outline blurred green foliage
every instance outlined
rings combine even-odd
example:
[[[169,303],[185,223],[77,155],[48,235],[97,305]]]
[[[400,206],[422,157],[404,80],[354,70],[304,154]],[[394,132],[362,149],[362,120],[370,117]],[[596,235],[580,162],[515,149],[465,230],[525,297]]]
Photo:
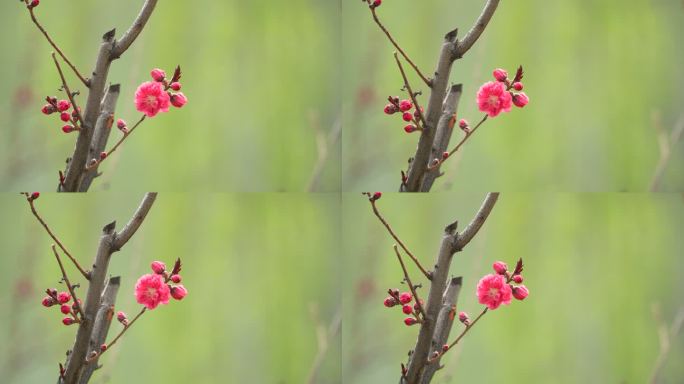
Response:
[[[339,10],[335,3],[306,0],[268,3],[230,0],[200,3],[188,1],[160,2],[145,29],[131,48],[111,68],[109,81],[123,84],[116,115],[132,123],[140,116],[133,105],[133,94],[138,84],[149,80],[149,71],[157,66],[171,72],[177,64],[183,68],[183,90],[190,100],[185,107],[148,120],[101,169],[104,173],[91,190],[139,191],[146,190],[195,191],[304,191],[317,160],[316,131],[328,132],[339,117]],[[0,59],[0,100],[0,124],[5,127],[0,134],[0,176],[3,190],[55,190],[58,180],[57,173],[73,150],[76,135],[63,135],[58,117],[41,115],[40,111],[45,95],[58,95],[61,84],[50,55],[52,49],[31,21],[25,8],[19,1],[4,1],[0,6],[0,44],[4,53]],[[43,1],[36,10],[38,18],[78,68],[86,75],[91,71],[103,32],[115,27],[119,36],[130,26],[143,2],[77,1]],[[339,190],[339,145],[331,148],[318,191]],[[74,76],[68,74],[72,90],[81,90]],[[113,132],[110,144],[120,135]]]
[[[535,0],[523,2],[501,2],[489,26],[474,47],[454,65],[451,78],[454,83],[463,83],[463,94],[458,111],[459,117],[476,123],[483,114],[476,109],[475,94],[481,84],[492,79],[493,68],[502,67],[512,72],[522,63],[525,69],[524,86],[531,100],[528,106],[490,120],[464,147],[461,154],[444,165],[446,174],[435,183],[435,191],[453,190],[470,191],[496,190],[529,192],[550,191],[646,191],[660,156],[655,125],[669,132],[682,114],[683,103],[680,90],[684,81],[684,51],[681,38],[684,34],[684,3],[673,0],[552,1]],[[366,5],[359,1],[348,1],[343,6],[343,114],[345,123],[343,134],[343,188],[348,191],[377,190],[398,190],[401,170],[407,168],[407,159],[415,153],[418,134],[405,135],[401,118],[381,113],[388,95],[402,95],[403,82],[392,56],[394,48],[373,21]],[[485,1],[430,0],[426,1],[388,0],[378,8],[379,17],[409,55],[426,75],[433,73],[445,32],[457,28],[463,37],[479,15]],[[676,146],[662,182],[661,190],[678,191],[684,187],[684,139]],[[427,101],[427,90],[407,65],[414,90],[424,91],[418,103]]]
[[[160,259],[170,265],[179,256],[183,262],[183,282],[190,294],[182,301],[169,303],[145,314],[103,358],[103,368],[95,374],[93,383],[102,383],[108,378],[114,383],[300,383],[305,382],[318,350],[317,326],[327,326],[340,310],[339,251],[339,199],[337,195],[273,194],[169,194],[161,193],[142,227],[125,247],[112,258],[110,273],[123,276],[116,308],[133,316],[141,306],[134,301],[133,287],[138,276],[149,272],[149,262]],[[3,341],[0,351],[0,374],[3,383],[53,383],[58,373],[58,364],[74,340],[76,328],[63,326],[58,308],[42,308],[40,301],[47,287],[59,287],[60,272],[49,247],[52,241],[33,217],[22,196],[3,193],[0,197],[0,239],[5,253],[0,261],[0,337]],[[143,193],[100,193],[77,196],[43,194],[37,202],[38,210],[71,252],[85,266],[89,265],[96,250],[101,228],[112,220],[121,228],[138,205]],[[317,383],[336,383],[340,377],[340,336],[328,340],[329,349],[321,365]],[[83,282],[71,267],[71,282]],[[113,324],[110,337],[121,328]]]
[[[458,309],[475,316],[482,308],[475,295],[477,280],[491,271],[493,261],[502,260],[512,267],[521,256],[525,263],[524,278],[531,295],[523,302],[515,301],[487,314],[443,360],[445,368],[436,374],[434,383],[638,383],[648,381],[659,351],[658,324],[652,314],[652,306],[660,306],[664,321],[671,323],[675,313],[683,307],[682,291],[684,207],[682,195],[612,194],[503,194],[483,228],[464,251],[455,255],[451,272],[464,278]],[[345,383],[385,383],[398,381],[401,362],[405,362],[418,334],[418,327],[405,327],[400,309],[386,309],[382,303],[388,288],[402,288],[403,275],[392,249],[393,240],[373,214],[367,200],[354,193],[343,199],[344,267],[343,375]],[[437,194],[426,196],[385,195],[378,203],[379,208],[400,238],[427,268],[432,266],[446,225],[457,219],[462,230],[477,210],[485,194]],[[684,372],[684,339],[681,334],[671,344],[671,353],[663,371],[663,383],[681,382]],[[412,265],[410,271],[413,282],[427,284]],[[461,326],[457,323],[452,331],[451,341]],[[427,292],[426,284],[419,292]]]

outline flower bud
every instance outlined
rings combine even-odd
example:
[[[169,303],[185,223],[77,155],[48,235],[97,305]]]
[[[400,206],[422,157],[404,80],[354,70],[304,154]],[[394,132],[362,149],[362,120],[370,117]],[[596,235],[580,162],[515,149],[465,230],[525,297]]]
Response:
[[[166,267],[164,263],[160,261],[153,261],[151,264],[151,268],[154,273],[159,274],[163,274],[166,269]]]
[[[173,274],[170,279],[172,282],[177,284],[181,282],[181,276],[177,274]]]
[[[404,129],[406,133],[411,133],[417,130],[417,128],[416,126],[412,124],[409,124],[405,126]]]
[[[64,314],[69,314],[71,311],[71,306],[67,304],[62,304],[60,308],[60,312]]]
[[[525,285],[521,285],[516,287],[512,287],[512,293],[514,297],[518,300],[523,300],[527,297],[529,293],[529,292]]]
[[[187,294],[187,289],[182,285],[179,285],[171,287],[170,292],[172,297],[177,300],[182,300]]]
[[[71,295],[67,292],[60,292],[57,294],[57,298],[60,304],[62,304],[66,303],[71,300]]]
[[[181,84],[178,82],[173,82],[172,84],[171,82],[170,88],[175,91],[179,91],[181,88]]]
[[[397,112],[397,109],[395,105],[393,104],[387,104],[384,108],[384,113],[388,115],[391,115]]]
[[[504,275],[505,274],[507,270],[507,266],[504,262],[498,261],[493,264],[493,268],[496,273],[500,275]]]
[[[57,103],[57,109],[61,112],[68,110],[71,106],[70,102],[67,100],[59,100]]]
[[[152,70],[150,74],[154,81],[161,82],[165,79],[166,75],[166,74],[163,70],[156,68]]]
[[[519,92],[521,93],[515,94],[513,95],[512,100],[514,105],[521,108],[528,104],[529,100],[528,96],[523,92]]]
[[[405,325],[410,326],[416,324],[418,321],[413,317],[408,317],[404,319],[404,321]]]
[[[493,71],[493,75],[496,80],[500,82],[505,82],[508,76],[507,72],[505,70],[498,68]]]
[[[515,283],[519,284],[523,282],[523,278],[522,275],[514,275],[512,279]]]
[[[408,304],[404,304],[406,305],[403,305],[402,310],[403,313],[409,315],[413,312],[412,307],[412,306]]]
[[[413,120],[413,114],[410,112],[404,112],[402,115],[402,119],[407,122],[409,122]]]
[[[512,87],[517,91],[521,91],[523,88],[523,84],[520,82],[515,82]]]
[[[413,106],[412,102],[409,100],[401,100],[399,103],[399,107],[402,112],[404,112],[410,110]]]
[[[406,304],[412,301],[412,294],[409,292],[404,292],[399,295],[399,299],[402,304]]]
[[[391,308],[392,307],[398,304],[395,298],[393,297],[388,297],[386,298],[385,298],[383,303],[385,307]]]
[[[64,325],[68,325],[67,326],[72,324],[76,321],[71,317],[64,317],[62,321]]]

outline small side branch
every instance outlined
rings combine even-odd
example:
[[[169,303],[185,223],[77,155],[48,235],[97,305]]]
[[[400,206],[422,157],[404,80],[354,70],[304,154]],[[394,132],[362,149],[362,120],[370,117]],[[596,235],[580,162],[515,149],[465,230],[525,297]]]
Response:
[[[104,157],[94,158],[94,160],[85,167],[86,171],[90,171],[94,170],[107,158],[114,152],[118,149],[118,148],[133,132],[145,119],[147,116],[143,115],[134,125],[128,132],[124,133],[122,137],[116,142],[110,150],[106,151]]]
[[[157,192],[147,192],[133,216],[120,232],[117,233],[115,240],[112,245],[114,250],[118,250],[125,245],[138,229],[147,215],[157,197]]]
[[[454,250],[457,252],[463,249],[472,239],[475,236],[487,219],[497,201],[499,196],[499,192],[489,192],[473,220],[468,225],[463,232],[457,235],[454,244]]]
[[[120,57],[131,45],[142,31],[150,17],[157,3],[157,0],[146,0],[139,14],[131,26],[121,38],[117,40],[111,55],[111,59],[113,60]]]
[[[423,320],[426,319],[426,314],[422,304],[415,289],[415,287],[412,283],[405,265],[397,247],[394,243],[393,248],[400,264],[404,274],[404,278],[415,300],[418,311],[421,315]]]
[[[456,58],[462,57],[473,45],[484,31],[492,17],[499,3],[499,0],[488,0],[482,12],[475,23],[471,28],[463,39],[459,41],[455,48],[454,53]]]
[[[83,119],[80,110],[77,105],[75,101],[74,96],[70,90],[67,83],[60,65],[53,51],[51,55],[60,76],[62,83],[63,89],[67,95],[68,98],[71,103],[76,114],[77,119],[82,127],[83,124]]]
[[[460,149],[463,144],[470,138],[483,123],[487,120],[488,116],[486,113],[484,116],[472,130],[468,131],[465,135],[453,149],[448,152],[448,156],[445,158],[438,159],[438,161],[428,166],[428,170],[432,171],[436,169],[449,158]]]
[[[404,82],[404,86],[410,97],[417,112],[423,127],[427,126],[426,125],[426,121],[422,110],[418,103],[416,98],[416,94],[413,92],[404,70],[396,52],[394,52],[394,57],[401,74]]]
[[[54,244],[52,243],[51,248],[55,256],[60,268],[62,274],[63,280],[66,285],[68,290],[73,298],[75,310],[79,314],[81,319],[84,319],[84,314],[78,299],[76,295],[72,285],[68,278],[67,274]]]
[[[376,7],[372,6],[371,0],[365,0],[369,5],[370,10],[373,18],[375,22],[378,26],[384,33],[392,44],[397,50],[404,58],[415,71],[425,84],[430,88],[433,82],[425,76],[419,69],[417,65],[413,62],[405,52],[399,45],[393,37],[389,31],[382,23],[379,18],[377,14]]]
[[[85,79],[63,52],[57,45],[44,28],[39,22],[36,17],[35,12],[33,7],[28,6],[29,2],[28,0],[25,0],[31,18],[33,22],[45,37],[49,43],[62,58],[73,71],[74,73],[85,86],[89,88],[89,80]]]
[[[369,199],[371,203],[372,208],[375,215],[381,222],[385,227],[393,238],[406,253],[413,261],[427,279],[432,280],[431,273],[426,270],[420,263],[416,257],[412,254],[398,236],[394,232],[389,224],[380,213],[376,205],[376,201],[372,199]]]
[[[76,260],[52,231],[48,225],[44,220],[38,213],[35,207],[34,199],[30,199],[28,194],[24,193],[30,206],[30,208],[33,214],[53,240],[72,262],[86,280],[90,280],[90,273],[85,271]]]

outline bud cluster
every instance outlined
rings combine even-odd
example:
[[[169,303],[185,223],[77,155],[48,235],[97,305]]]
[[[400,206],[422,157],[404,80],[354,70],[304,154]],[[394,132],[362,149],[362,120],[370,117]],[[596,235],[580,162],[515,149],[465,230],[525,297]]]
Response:
[[[80,108],[74,108],[71,112],[69,111],[72,107],[70,101],[64,99],[60,100],[53,96],[47,96],[45,100],[47,103],[41,108],[41,112],[46,115],[58,113],[60,121],[67,124],[62,125],[62,131],[65,133],[70,133],[74,131],[79,131],[80,129],[78,122],[79,115],[81,111]]]
[[[385,298],[383,303],[385,307],[390,308],[397,306],[400,306],[403,314],[411,316],[405,318],[404,321],[405,325],[410,326],[422,322],[419,315],[421,309],[424,304],[423,300],[416,302],[412,305],[410,304],[413,300],[413,295],[409,292],[402,292],[400,293],[398,289],[389,289],[388,292],[389,296]]]
[[[401,100],[396,96],[388,97],[389,104],[385,105],[384,109],[384,113],[388,115],[392,115],[396,113],[401,113],[402,121],[410,123],[404,126],[404,132],[411,133],[417,131],[422,131],[422,128],[419,122],[420,116],[424,111],[422,107],[420,107],[420,112],[416,108],[412,113],[411,111],[414,107],[412,101],[407,99]]]
[[[53,288],[46,289],[47,296],[42,299],[41,304],[47,308],[54,306],[59,306],[61,314],[68,315],[62,319],[62,323],[67,326],[76,323],[81,323],[77,313],[82,304],[80,300],[74,301],[70,304],[72,297],[69,292],[59,292]]]

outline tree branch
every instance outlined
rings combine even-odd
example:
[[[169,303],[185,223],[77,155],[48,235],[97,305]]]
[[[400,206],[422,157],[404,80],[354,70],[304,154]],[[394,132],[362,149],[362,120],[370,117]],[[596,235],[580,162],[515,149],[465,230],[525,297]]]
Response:
[[[408,272],[402,258],[395,243],[393,247],[404,274],[404,278],[414,298],[419,312],[424,320],[426,318],[426,314],[422,304],[421,303],[418,295],[413,284],[410,279]]]
[[[393,238],[413,261],[427,279],[430,281],[432,274],[426,270],[420,263],[416,257],[411,253],[402,241],[398,237],[393,230],[389,224],[380,213],[376,205],[376,201],[372,199],[369,199],[374,213],[381,222],[385,227]]]
[[[432,147],[431,158],[441,159],[442,155],[446,150],[453,131],[453,122],[455,122],[457,109],[462,93],[462,84],[452,85],[443,104],[443,108],[442,113],[438,121],[434,141]],[[439,166],[425,174],[421,187],[421,191],[428,192],[431,188],[436,178],[440,176]]]
[[[462,57],[474,44],[483,32],[491,19],[499,3],[499,0],[488,0],[482,12],[475,23],[461,41],[456,44],[454,52],[456,58]]]
[[[83,179],[79,187],[79,192],[86,192],[89,188],[92,182],[98,175],[97,169],[100,159],[100,155],[104,150],[109,137],[114,120],[114,114],[120,90],[120,84],[114,84],[109,86],[100,109],[100,113],[96,122],[88,157],[91,159],[96,159],[97,164],[93,167],[87,167],[87,172],[83,175]]]
[[[62,58],[73,71],[74,73],[85,86],[89,88],[89,80],[85,79],[72,63],[57,45],[37,19],[35,15],[34,8],[29,6],[28,0],[24,0],[24,3],[26,3],[31,18],[33,22],[45,37],[49,43]]]
[[[448,225],[445,229],[432,276],[426,307],[427,317],[421,326],[416,344],[410,357],[406,375],[401,377],[400,384],[416,384],[421,382],[431,351],[434,347],[433,342],[438,324],[437,320],[443,307],[445,291],[447,292],[447,281],[449,277],[449,271],[453,256],[457,252],[462,250],[475,235],[485,222],[498,197],[498,193],[489,193],[474,218],[460,236],[456,231],[457,222]]]
[[[67,384],[73,384],[80,383],[87,367],[92,362],[87,361],[88,353],[92,351],[93,333],[96,327],[105,327],[97,323],[96,319],[101,307],[108,267],[112,254],[120,249],[138,229],[152,205],[157,193],[146,193],[140,205],[129,222],[118,234],[115,230],[116,222],[112,222],[103,228],[93,266],[85,303],[85,317],[79,326],[73,348],[67,360],[64,377],[60,383]],[[102,321],[112,321],[106,317],[101,317]]]
[[[63,89],[67,95],[68,98],[76,114],[78,120],[81,125],[83,125],[83,119],[81,115],[80,111],[76,103],[72,93],[69,88],[58,60],[57,60],[54,51],[51,55],[60,76],[62,83]]]
[[[36,209],[34,200],[29,198],[27,193],[25,193],[28,202],[31,210],[33,214],[43,227],[49,235],[72,262],[86,280],[90,280],[90,273],[85,271],[76,260],[52,231],[48,225],[38,213]]]
[[[78,299],[73,288],[73,286],[70,282],[61,260],[54,244],[52,243],[51,248],[55,256],[61,271],[64,282],[73,299],[74,303],[75,311],[79,314],[81,319],[84,319],[84,314]]]
[[[130,46],[135,40],[141,32],[149,19],[157,3],[157,0],[146,0],[139,14],[131,26],[126,32],[115,44],[114,48],[111,53],[111,60],[119,58]]]
[[[440,53],[434,78],[430,81],[431,91],[426,110],[427,114],[425,127],[421,133],[415,155],[411,158],[406,181],[400,185],[400,192],[406,192],[429,191],[439,172],[435,171],[433,176],[425,177],[435,153],[442,154],[435,151],[441,147],[446,148],[448,143],[435,141],[437,128],[443,111],[451,107],[447,104],[454,101],[449,97],[451,93],[447,94],[447,90],[451,69],[454,61],[460,58],[468,51],[481,35],[491,18],[498,5],[499,0],[488,0],[480,16],[474,25],[461,42],[457,40],[457,29],[446,34]]]

